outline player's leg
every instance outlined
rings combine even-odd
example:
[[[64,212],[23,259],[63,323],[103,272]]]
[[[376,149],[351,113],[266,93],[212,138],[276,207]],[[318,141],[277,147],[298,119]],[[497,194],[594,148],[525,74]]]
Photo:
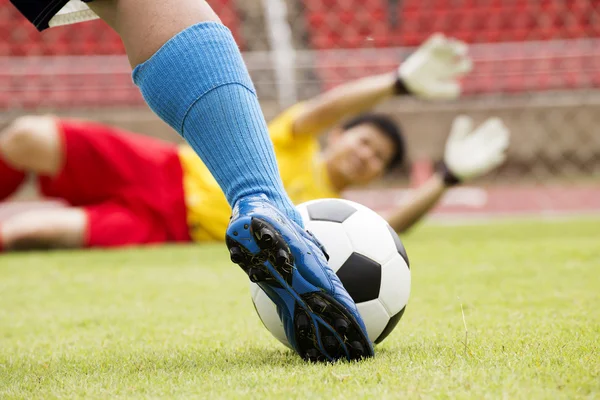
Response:
[[[96,0],[89,5],[121,35],[134,68],[134,79],[151,108],[185,138],[200,156],[220,185],[233,209],[233,215],[227,235],[227,242],[234,262],[238,263],[253,280],[257,281],[278,305],[291,343],[302,357],[312,359],[358,358],[373,355],[373,349],[356,306],[333,271],[328,267],[324,254],[315,240],[302,229],[301,217],[284,191],[267,128],[252,82],[231,33],[221,24],[205,1],[195,0]]]
[[[125,45],[131,63],[135,68],[133,76],[150,107],[186,139],[200,156],[220,185],[231,205],[247,195],[264,193],[287,215],[298,223],[303,222],[283,189],[267,128],[253,85],[238,48],[229,30],[223,25],[205,0],[166,0],[156,1],[134,0],[96,0],[87,4],[119,33]]]
[[[0,223],[0,250],[8,251],[46,249],[87,248],[109,248],[138,245],[165,243],[168,239],[169,235],[161,220],[156,218],[143,207],[136,210],[134,206],[110,202],[84,207],[74,207],[54,208],[50,210],[43,209],[21,212]]]
[[[59,170],[62,157],[62,149],[54,118],[43,116],[24,116],[15,120],[0,133],[0,201],[8,197],[17,190],[29,172],[47,175],[55,175]]]
[[[43,209],[27,211],[17,214],[0,223],[0,249],[6,251],[65,248],[79,248],[85,245],[85,234],[87,227],[87,218],[85,213],[82,209],[74,208],[54,208],[50,210]]]

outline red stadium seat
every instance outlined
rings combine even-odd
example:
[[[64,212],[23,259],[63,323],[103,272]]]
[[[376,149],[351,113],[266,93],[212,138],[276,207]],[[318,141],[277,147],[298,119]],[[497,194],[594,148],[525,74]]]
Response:
[[[418,46],[434,32],[442,32],[470,43],[495,44],[499,46],[503,43],[512,44],[507,54],[509,60],[497,55],[476,61],[476,71],[466,84],[468,92],[478,93],[494,90],[510,92],[529,90],[567,89],[588,87],[597,79],[600,56],[585,43],[586,38],[600,38],[600,0],[541,0],[537,1],[523,0],[401,0],[397,9],[391,9],[388,2],[380,0],[348,0],[342,1],[304,0],[309,30],[311,47],[318,50],[337,49]],[[351,68],[344,65],[332,67],[328,59],[321,57],[317,68],[325,85],[325,89],[349,79],[364,75],[370,60],[355,56]],[[518,46],[525,41],[579,40],[573,44],[568,60],[562,61],[564,49],[550,46],[546,51],[541,43],[539,48]],[[595,59],[595,67],[585,67],[587,58]],[[392,68],[397,61],[389,63],[388,68]]]
[[[3,90],[0,90],[0,108],[33,108],[47,106],[55,108],[68,107],[108,106],[143,104],[142,99],[137,88],[133,85],[123,46],[119,36],[102,21],[93,21],[49,29],[40,34],[7,0],[0,0],[0,82]],[[215,0],[210,3],[222,20],[232,31],[239,45],[243,47],[239,17],[233,0]],[[108,56],[98,60],[90,56]],[[46,59],[37,56],[51,56]]]

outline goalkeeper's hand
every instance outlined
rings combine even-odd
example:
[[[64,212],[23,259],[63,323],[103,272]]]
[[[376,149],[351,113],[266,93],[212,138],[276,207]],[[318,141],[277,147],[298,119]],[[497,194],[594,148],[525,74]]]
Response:
[[[472,60],[467,56],[468,48],[467,44],[456,39],[446,38],[441,32],[433,35],[402,63],[398,70],[398,85],[410,93],[416,96],[429,99],[453,99],[458,97],[461,92],[460,79],[472,70]]]
[[[473,130],[473,120],[466,116],[458,116],[453,123],[450,135],[446,143],[443,162],[441,167],[445,182],[450,185],[476,178],[489,172],[504,162],[509,142],[509,131],[499,118],[490,118]]]

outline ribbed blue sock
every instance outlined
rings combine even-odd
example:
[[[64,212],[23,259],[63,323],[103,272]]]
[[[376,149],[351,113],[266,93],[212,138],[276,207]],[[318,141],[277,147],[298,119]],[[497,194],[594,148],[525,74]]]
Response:
[[[250,195],[265,194],[282,212],[302,226],[302,219],[284,190],[266,123],[252,82],[238,48],[229,29],[219,23],[205,22],[189,27],[172,38],[148,60],[134,68],[133,78],[152,110],[186,139],[207,166],[224,192],[231,207],[240,199]]]

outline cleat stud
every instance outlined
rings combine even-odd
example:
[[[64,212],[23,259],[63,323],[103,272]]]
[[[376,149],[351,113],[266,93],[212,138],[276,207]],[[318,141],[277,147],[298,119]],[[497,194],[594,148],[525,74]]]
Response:
[[[251,281],[251,282],[256,283],[266,280],[267,276],[265,272],[257,268],[250,268],[248,272],[249,277]]]
[[[317,297],[315,297],[307,301],[312,309],[317,310],[323,311],[329,306],[326,302],[321,299]]]
[[[335,329],[339,334],[343,335],[347,333],[349,327],[349,323],[344,319],[340,318],[334,321],[334,325]]]
[[[331,353],[333,351],[337,350],[339,346],[339,344],[337,340],[336,340],[334,336],[326,336],[322,338],[322,342],[326,350]]]
[[[362,344],[360,342],[356,341],[353,341],[349,343],[349,347],[351,348],[351,352],[355,355],[361,356],[361,358],[364,354],[364,348]]]
[[[260,230],[259,241],[264,244],[266,245],[270,245],[273,241],[274,236],[273,232],[269,229],[268,228],[264,228]]]
[[[307,315],[301,314],[296,319],[295,323],[297,331],[300,336],[306,336],[306,335],[310,330],[310,321]]]
[[[313,362],[318,362],[320,358],[320,354],[317,349],[311,348],[313,349],[308,349],[305,354],[305,357],[308,361]]]
[[[289,263],[290,262],[290,258],[288,254],[284,249],[280,249],[277,253],[276,260],[276,264],[279,265],[284,265]]]
[[[238,247],[232,247],[230,250],[230,258],[232,262],[238,264],[242,262],[244,258],[244,256],[242,250]]]

